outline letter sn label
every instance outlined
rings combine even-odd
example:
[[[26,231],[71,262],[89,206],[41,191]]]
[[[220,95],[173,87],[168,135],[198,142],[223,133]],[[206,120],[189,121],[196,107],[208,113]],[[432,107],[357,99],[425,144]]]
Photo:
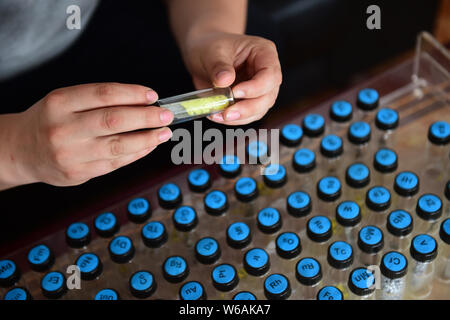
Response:
[[[79,6],[77,5],[71,5],[67,7],[66,12],[69,15],[66,20],[66,25],[67,29],[72,30],[76,29],[79,30],[81,29],[81,11]]]
[[[371,30],[377,29],[381,29],[381,11],[379,6],[377,5],[369,5],[371,6],[367,7],[366,13],[371,15],[367,18],[366,24],[368,29]]]
[[[67,268],[66,273],[71,275],[67,278],[66,285],[69,290],[76,289],[81,289],[81,281],[80,270],[78,266],[76,265],[69,265]]]

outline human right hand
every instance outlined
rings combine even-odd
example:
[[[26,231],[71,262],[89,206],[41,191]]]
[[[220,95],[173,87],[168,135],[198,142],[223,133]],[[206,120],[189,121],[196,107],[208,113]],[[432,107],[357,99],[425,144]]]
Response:
[[[22,178],[28,183],[35,182],[43,182],[58,186],[78,185],[94,177],[103,175],[133,162],[147,155],[160,144],[170,139],[173,133],[166,126],[172,122],[174,116],[170,111],[148,105],[154,103],[158,97],[155,91],[144,86],[114,83],[97,83],[73,86],[54,90],[23,113],[16,115],[14,124],[10,124],[14,139],[9,140],[15,145],[9,149]]]

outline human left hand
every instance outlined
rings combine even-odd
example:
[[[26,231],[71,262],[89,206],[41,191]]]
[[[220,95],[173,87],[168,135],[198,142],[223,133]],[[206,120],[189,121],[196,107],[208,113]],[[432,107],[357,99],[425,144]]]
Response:
[[[243,125],[261,119],[274,104],[277,97],[282,80],[282,74],[276,46],[272,41],[260,37],[220,32],[214,32],[198,37],[190,43],[184,53],[184,58],[188,69],[192,76],[194,84],[197,89],[206,88],[213,86],[218,87],[225,87],[232,86],[234,97],[241,100],[223,112],[212,115],[209,119],[215,122],[230,125]]]

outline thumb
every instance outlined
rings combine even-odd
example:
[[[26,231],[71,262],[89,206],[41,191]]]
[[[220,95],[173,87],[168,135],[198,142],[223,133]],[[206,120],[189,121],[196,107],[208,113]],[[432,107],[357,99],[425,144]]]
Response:
[[[211,56],[209,60],[205,63],[207,71],[212,83],[217,87],[226,87],[231,86],[234,82],[236,77],[236,73],[234,68],[232,59],[223,54],[217,54]]]

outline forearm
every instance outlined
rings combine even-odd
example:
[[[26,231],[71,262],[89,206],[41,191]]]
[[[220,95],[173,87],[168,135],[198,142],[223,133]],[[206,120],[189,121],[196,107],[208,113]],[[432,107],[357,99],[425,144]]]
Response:
[[[180,48],[183,53],[189,48],[190,43],[203,34],[217,32],[224,32],[240,34],[244,33],[246,24],[247,10],[247,0],[166,0],[168,8],[170,22],[175,37]]]
[[[18,125],[20,114],[7,114],[3,115],[0,115],[0,190],[4,190],[10,188],[20,185],[30,183],[29,179],[26,178],[22,169],[17,152],[21,148],[26,148],[26,145],[19,146],[16,127]]]

